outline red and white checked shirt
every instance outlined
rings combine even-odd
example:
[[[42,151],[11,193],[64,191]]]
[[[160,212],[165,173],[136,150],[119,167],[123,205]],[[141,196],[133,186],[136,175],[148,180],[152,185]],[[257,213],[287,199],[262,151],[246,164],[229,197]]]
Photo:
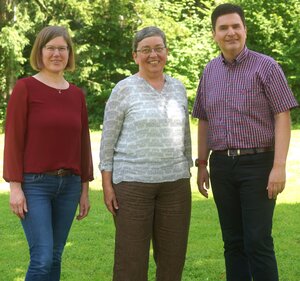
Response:
[[[298,104],[289,87],[286,79],[282,70],[276,61],[270,57],[250,50],[245,47],[236,59],[234,63],[230,64],[224,60],[222,55],[212,60],[205,68],[199,84],[193,110],[192,116],[197,118],[208,121],[208,145],[211,150],[221,150],[239,148],[257,148],[266,147],[274,145],[274,115],[291,109],[298,106]]]

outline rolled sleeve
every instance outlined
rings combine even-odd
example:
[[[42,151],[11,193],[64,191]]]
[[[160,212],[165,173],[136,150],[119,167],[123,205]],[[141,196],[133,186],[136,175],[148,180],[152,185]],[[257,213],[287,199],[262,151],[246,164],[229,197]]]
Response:
[[[112,171],[113,167],[113,162],[114,152],[115,146],[118,140],[119,136],[123,123],[125,112],[124,98],[122,94],[122,88],[117,85],[113,90],[105,108],[103,127],[100,146],[100,160],[99,167],[100,171]]]

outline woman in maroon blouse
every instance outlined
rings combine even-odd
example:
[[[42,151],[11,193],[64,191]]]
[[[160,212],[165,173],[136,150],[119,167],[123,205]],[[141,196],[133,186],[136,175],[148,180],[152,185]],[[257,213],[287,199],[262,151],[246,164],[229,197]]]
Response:
[[[89,211],[88,184],[93,178],[93,170],[87,112],[84,94],[79,88],[65,80],[63,75],[65,70],[73,70],[75,66],[73,46],[69,34],[65,28],[57,26],[50,26],[43,29],[36,38],[31,54],[30,61],[33,68],[38,71],[36,75],[18,80],[14,88],[8,104],[5,135],[4,162],[4,179],[10,183],[10,205],[12,210],[21,220],[30,249],[30,262],[25,281],[44,280],[59,281],[60,277],[61,257],[66,241],[78,204],[79,208],[78,221],[86,217]]]

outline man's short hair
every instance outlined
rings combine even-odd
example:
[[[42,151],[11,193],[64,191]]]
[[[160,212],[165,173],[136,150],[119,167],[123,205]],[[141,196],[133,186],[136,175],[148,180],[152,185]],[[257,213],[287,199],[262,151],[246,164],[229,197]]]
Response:
[[[216,23],[218,17],[229,14],[237,13],[240,17],[242,21],[244,26],[245,26],[245,18],[243,9],[239,6],[234,4],[228,3],[224,3],[226,4],[222,4],[216,7],[212,13],[211,18],[211,20],[213,31],[215,31]]]

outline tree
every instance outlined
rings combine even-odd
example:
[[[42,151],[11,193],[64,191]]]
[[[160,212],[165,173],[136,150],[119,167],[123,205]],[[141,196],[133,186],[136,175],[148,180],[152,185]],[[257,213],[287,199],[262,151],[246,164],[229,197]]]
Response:
[[[210,17],[213,7],[225,1],[221,0],[49,0],[30,0],[26,1],[16,0],[0,0],[0,120],[3,120],[7,99],[17,78],[34,74],[29,63],[29,58],[32,45],[38,32],[46,25],[63,25],[69,29],[75,45],[77,67],[75,72],[66,74],[68,80],[84,89],[87,101],[91,126],[98,129],[102,121],[105,104],[114,85],[120,80],[136,72],[137,67],[132,59],[131,43],[134,32],[146,26],[155,25],[161,28],[167,35],[169,54],[166,72],[182,81],[187,89],[191,109],[195,95],[200,75],[208,61],[218,55],[219,51],[212,39]],[[300,101],[300,7],[299,0],[233,0],[245,9],[248,32],[247,44],[249,48],[270,55],[280,63],[296,96]],[[295,111],[292,119],[300,124],[300,113]]]
[[[245,10],[248,32],[247,37],[247,45],[252,49],[261,52],[271,56],[280,64],[284,71],[290,86],[298,101],[300,101],[300,16],[300,5],[299,0],[288,0],[284,1],[280,0],[275,0],[271,1],[265,0],[241,0],[239,1]],[[293,122],[299,124],[300,122],[300,109],[292,111]]]

